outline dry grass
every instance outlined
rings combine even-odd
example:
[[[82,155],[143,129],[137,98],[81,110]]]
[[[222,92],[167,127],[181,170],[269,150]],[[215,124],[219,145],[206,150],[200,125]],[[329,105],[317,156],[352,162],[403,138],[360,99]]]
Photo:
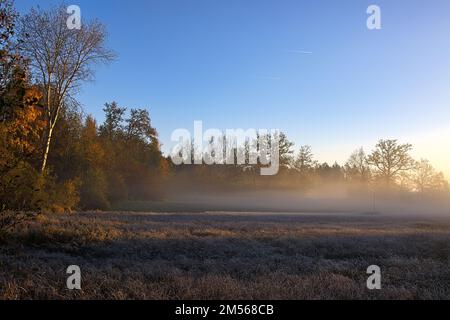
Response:
[[[241,213],[177,214],[101,213],[83,213],[75,215],[52,215],[43,217],[12,234],[0,247],[0,298],[5,299],[450,299],[450,225],[448,221],[408,217],[396,217],[332,214],[247,214]],[[66,290],[66,268],[73,264],[81,266],[83,276],[83,291],[73,292]],[[383,273],[383,288],[379,291],[366,290],[366,268],[373,264],[380,265]]]

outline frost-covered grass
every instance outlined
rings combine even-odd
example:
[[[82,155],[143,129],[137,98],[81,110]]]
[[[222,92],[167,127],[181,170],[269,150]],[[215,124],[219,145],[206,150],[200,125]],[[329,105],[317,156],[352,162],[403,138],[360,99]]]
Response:
[[[0,244],[0,298],[5,299],[450,299],[450,220],[419,217],[351,214],[294,214],[216,213],[174,214],[124,213],[82,213],[71,215],[46,215],[16,231]],[[66,289],[66,268],[70,265],[80,265],[82,272],[82,291],[73,292]],[[369,291],[366,287],[366,268],[372,264],[382,268],[382,291]]]

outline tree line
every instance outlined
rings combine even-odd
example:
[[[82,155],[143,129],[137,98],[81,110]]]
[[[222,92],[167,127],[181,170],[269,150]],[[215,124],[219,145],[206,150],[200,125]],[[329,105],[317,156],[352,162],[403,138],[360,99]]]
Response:
[[[212,165],[182,165],[173,167],[174,174],[170,176],[172,181],[171,188],[185,190],[190,187],[197,189],[211,190],[214,185],[218,189],[234,189],[238,188],[253,189],[288,189],[306,192],[340,186],[341,190],[355,194],[378,192],[387,194],[412,193],[422,196],[449,196],[449,185],[442,172],[437,171],[427,159],[414,160],[410,153],[413,148],[411,144],[403,144],[394,139],[380,140],[368,155],[363,148],[356,149],[349,157],[345,164],[341,165],[336,162],[332,164],[322,163],[316,160],[311,146],[307,145],[302,146],[295,152],[295,146],[284,133],[281,133],[279,143],[280,169],[278,174],[274,176],[260,176],[260,170],[261,164],[253,165],[248,164],[249,150],[245,146],[242,151],[235,147],[231,150],[225,150],[229,145],[226,141],[226,136],[220,143],[224,153],[223,159],[230,153],[245,153],[246,163],[238,165],[226,165],[226,161]],[[246,146],[252,143],[251,139],[247,139]],[[212,146],[205,149],[214,149]],[[209,143],[214,144],[215,140]]]

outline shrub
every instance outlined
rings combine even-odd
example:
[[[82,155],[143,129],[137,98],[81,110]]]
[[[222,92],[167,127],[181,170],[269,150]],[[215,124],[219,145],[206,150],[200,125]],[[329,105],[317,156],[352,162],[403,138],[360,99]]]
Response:
[[[48,210],[54,213],[71,213],[78,204],[80,200],[78,191],[79,187],[79,182],[75,180],[70,180],[62,183],[53,185],[54,189],[50,198],[50,204]]]

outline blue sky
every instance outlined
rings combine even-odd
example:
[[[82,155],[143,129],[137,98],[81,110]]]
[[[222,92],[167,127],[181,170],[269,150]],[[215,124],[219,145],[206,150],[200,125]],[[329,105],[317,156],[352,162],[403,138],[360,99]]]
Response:
[[[75,0],[68,4],[80,5],[83,19],[97,18],[107,25],[109,46],[118,54],[118,60],[109,66],[99,68],[94,82],[84,85],[79,97],[85,111],[101,121],[103,103],[115,100],[122,106],[148,108],[167,151],[170,145],[170,134],[177,128],[193,129],[194,120],[203,120],[205,128],[276,128],[285,131],[298,147],[303,144],[312,145],[319,160],[344,162],[353,149],[363,145],[369,152],[379,138],[396,138],[416,145],[414,156],[428,158],[450,177],[450,0],[421,1],[417,0],[380,1],[350,0],[345,1],[321,0],[128,0]],[[366,28],[367,8],[372,3],[381,7],[382,29],[370,31]],[[47,7],[56,1],[16,0],[16,6],[22,14],[33,6]]]

